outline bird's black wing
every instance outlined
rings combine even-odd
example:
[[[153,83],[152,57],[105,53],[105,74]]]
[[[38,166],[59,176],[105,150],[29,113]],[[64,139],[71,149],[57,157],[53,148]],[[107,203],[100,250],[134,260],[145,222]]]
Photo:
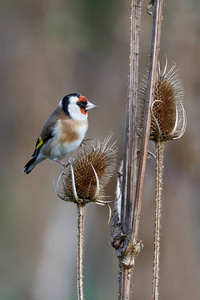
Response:
[[[35,150],[32,156],[33,157],[38,155],[40,150],[42,146],[54,136],[55,126],[58,120],[58,116],[57,111],[54,111],[50,117],[47,120],[44,125],[40,135],[36,143]]]
[[[51,131],[48,135],[43,138],[40,136],[37,141],[36,144],[34,152],[32,156],[33,157],[37,156],[41,148],[46,142],[52,138],[54,134],[53,135],[53,131]]]

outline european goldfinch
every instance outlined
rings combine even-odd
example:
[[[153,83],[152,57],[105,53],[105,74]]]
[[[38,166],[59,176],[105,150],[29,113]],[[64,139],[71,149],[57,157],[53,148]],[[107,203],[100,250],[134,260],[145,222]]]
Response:
[[[32,159],[24,166],[24,173],[29,174],[36,165],[46,159],[48,159],[53,162],[58,162],[68,154],[74,151],[79,147],[83,140],[86,134],[88,127],[88,110],[97,107],[97,106],[88,101],[86,97],[80,94],[76,93],[72,93],[62,98],[54,112],[50,116],[45,123],[36,144],[34,154],[33,152]]]

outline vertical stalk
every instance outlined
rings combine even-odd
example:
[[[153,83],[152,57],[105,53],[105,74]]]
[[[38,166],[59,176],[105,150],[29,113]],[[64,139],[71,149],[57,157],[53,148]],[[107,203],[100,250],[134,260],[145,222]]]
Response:
[[[85,203],[78,203],[77,206],[77,230],[78,228],[77,237],[77,290],[78,300],[84,300],[83,287],[83,259],[84,239],[84,230],[85,210]]]
[[[131,295],[132,277],[135,264],[135,260],[140,251],[142,244],[138,239],[140,217],[146,167],[151,120],[151,107],[154,97],[154,91],[156,80],[159,50],[160,46],[161,23],[163,0],[154,0],[154,9],[152,35],[147,92],[145,106],[143,130],[138,172],[137,176],[137,161],[136,157],[137,145],[137,112],[138,90],[139,58],[139,39],[141,16],[141,12],[142,0],[132,0],[131,5],[131,19],[130,42],[129,86],[128,91],[126,114],[125,138],[124,147],[123,168],[122,187],[121,185],[122,196],[120,199],[120,208],[116,204],[117,209],[114,213],[113,219],[114,227],[112,237],[112,246],[116,249],[116,253],[119,259],[120,272],[119,283],[119,300],[131,300]]]
[[[148,150],[149,140],[151,121],[151,105],[154,99],[155,87],[157,71],[158,59],[160,44],[161,26],[162,16],[163,0],[154,0],[154,4],[153,25],[152,30],[151,51],[150,56],[149,71],[147,88],[147,92],[145,106],[144,118],[143,127],[142,140],[140,154],[136,191],[135,205],[134,209],[135,215],[134,215],[132,228],[133,228],[132,234],[132,238],[135,244],[137,242],[138,236],[140,217],[143,192],[145,176],[146,169],[146,165]]]
[[[129,80],[126,113],[125,137],[124,146],[123,169],[122,194],[122,206],[121,210],[123,231],[130,235],[131,227],[131,217],[133,209],[135,192],[136,170],[136,163],[137,139],[137,115],[138,85],[139,63],[139,36],[141,16],[141,0],[132,0],[131,7],[131,11],[130,44],[130,52],[129,75]]]
[[[120,289],[119,300],[121,299],[126,300],[131,299],[131,285],[132,281],[133,269],[131,268],[127,268],[126,266],[122,265],[120,267],[120,275],[121,273],[120,280]]]
[[[131,229],[132,224],[134,201],[135,197],[136,175],[137,166],[136,163],[137,139],[137,112],[138,90],[139,59],[139,38],[141,15],[142,0],[132,0],[131,5],[131,12],[130,43],[130,52],[129,75],[129,84],[127,102],[126,117],[125,140],[124,150],[123,167],[122,196],[122,204],[120,213],[122,222],[122,230],[127,238],[125,248],[130,243],[130,239],[132,228]],[[126,262],[120,259],[119,294],[119,300],[124,300],[131,299],[131,285],[134,266],[131,260],[129,258]]]
[[[161,218],[161,207],[162,187],[163,181],[162,183],[163,174],[164,160],[163,162],[164,147],[164,143],[159,141],[155,143],[156,151],[156,189],[155,210],[155,214],[154,235],[154,248],[153,269],[153,273],[152,294],[152,300],[158,300],[158,295],[159,295],[158,291],[159,283],[159,270],[160,248],[160,240]]]

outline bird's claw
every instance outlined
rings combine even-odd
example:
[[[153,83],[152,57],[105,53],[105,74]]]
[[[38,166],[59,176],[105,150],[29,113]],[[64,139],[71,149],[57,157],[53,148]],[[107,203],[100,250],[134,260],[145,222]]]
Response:
[[[63,172],[65,168],[71,164],[75,159],[73,158],[69,158],[69,160],[65,162],[60,161],[56,159],[53,161],[59,163],[61,166],[62,164],[61,172]]]
[[[80,146],[82,149],[84,145],[87,145],[87,141],[91,141],[91,139],[87,138],[89,139],[83,139],[83,140],[80,145]]]

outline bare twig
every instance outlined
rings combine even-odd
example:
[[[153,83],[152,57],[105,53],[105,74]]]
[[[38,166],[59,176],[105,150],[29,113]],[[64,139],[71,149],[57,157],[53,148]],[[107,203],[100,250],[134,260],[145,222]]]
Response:
[[[127,101],[126,115],[125,138],[123,166],[123,171],[122,183],[120,178],[117,183],[120,183],[121,195],[118,194],[116,201],[120,198],[119,205],[115,205],[115,210],[113,219],[114,223],[114,227],[112,237],[112,244],[116,251],[119,261],[120,268],[119,289],[119,299],[130,299],[131,295],[131,281],[136,256],[135,245],[132,244],[130,238],[132,229],[133,209],[134,205],[136,180],[137,160],[137,108],[138,86],[139,62],[139,38],[142,0],[132,0],[131,7],[131,18],[130,41],[130,54],[129,77],[129,85]]]
[[[147,159],[151,119],[151,104],[154,98],[154,90],[156,79],[157,68],[160,43],[160,38],[162,11],[163,0],[154,0],[154,11],[151,50],[149,69],[149,75],[146,100],[144,118],[143,130],[138,175],[136,177],[137,163],[137,111],[138,89],[139,57],[139,38],[142,0],[132,0],[131,8],[130,52],[130,58],[129,85],[126,114],[126,121],[123,164],[123,172],[122,183],[118,177],[118,187],[116,195],[116,201],[120,200],[121,205],[115,205],[115,209],[113,219],[114,223],[112,237],[112,246],[116,249],[116,253],[119,259],[120,266],[119,291],[119,300],[127,300],[131,299],[131,281],[135,263],[135,259],[141,250],[142,244],[138,239],[139,224],[141,211],[141,207]],[[119,193],[119,183],[121,187],[122,194]]]
[[[84,228],[85,212],[85,208],[86,204],[84,203],[77,203],[77,221],[78,225],[77,242],[77,290],[78,300],[82,300],[84,299],[83,288],[83,259],[84,239]]]
[[[130,41],[130,54],[129,77],[129,84],[127,104],[126,117],[125,140],[124,150],[123,167],[122,195],[122,221],[123,231],[130,236],[131,226],[131,222],[134,202],[135,190],[136,173],[137,141],[137,115],[138,85],[139,63],[139,34],[140,30],[141,10],[141,0],[132,0],[131,9],[131,18]]]
[[[158,300],[158,293],[159,273],[159,269],[160,247],[160,239],[161,217],[161,204],[162,188],[163,166],[163,160],[164,146],[164,142],[157,142],[155,143],[156,147],[156,163],[157,167],[156,178],[156,189],[155,210],[155,215],[154,236],[154,250],[153,269],[153,273],[152,294],[152,300]]]
[[[132,226],[133,229],[132,234],[132,239],[135,244],[138,238],[139,224],[140,219],[141,207],[143,192],[146,168],[146,164],[148,152],[149,137],[150,133],[151,117],[151,106],[153,102],[154,96],[158,61],[158,59],[160,44],[161,26],[162,14],[163,0],[154,0],[154,7],[153,24],[152,33],[151,50],[149,68],[149,72],[147,90],[146,100],[145,104],[144,121],[143,126],[142,141],[141,145],[139,165],[138,170],[138,174],[136,190],[136,195],[134,211],[135,213]]]

